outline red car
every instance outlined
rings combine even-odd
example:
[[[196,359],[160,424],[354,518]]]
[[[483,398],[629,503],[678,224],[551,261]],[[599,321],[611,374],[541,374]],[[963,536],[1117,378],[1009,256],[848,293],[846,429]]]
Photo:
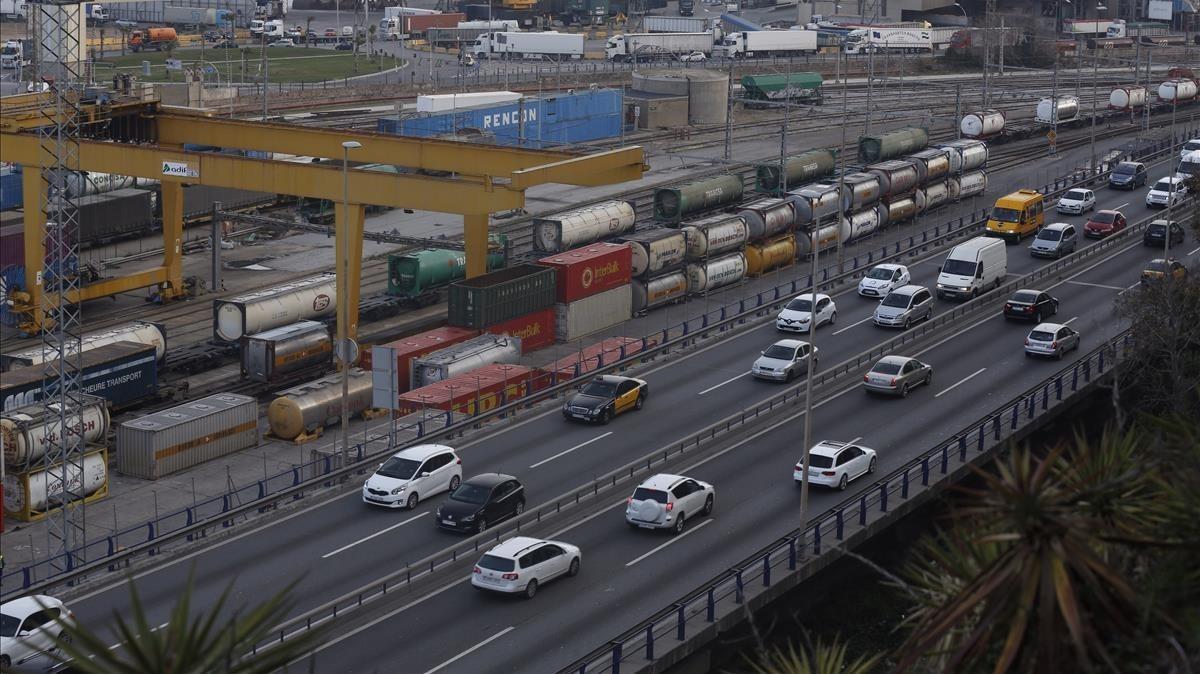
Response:
[[[326,28],[324,31],[324,37],[336,37],[337,35],[335,28]]]
[[[1094,213],[1084,227],[1085,236],[1096,238],[1101,238],[1123,230],[1127,223],[1125,216],[1121,212],[1114,210],[1099,210]]]

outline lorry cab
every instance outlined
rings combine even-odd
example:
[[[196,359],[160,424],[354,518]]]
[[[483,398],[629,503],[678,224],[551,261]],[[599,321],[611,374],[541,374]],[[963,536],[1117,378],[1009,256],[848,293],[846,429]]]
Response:
[[[1200,176],[1200,150],[1195,150],[1190,152],[1181,159],[1176,171],[1177,176],[1182,177],[1196,177]]]
[[[1002,238],[1008,241],[1018,242],[1025,236],[1034,234],[1044,225],[1043,195],[1035,190],[1021,189],[1016,192],[1000,197],[996,202],[986,225],[988,235]]]

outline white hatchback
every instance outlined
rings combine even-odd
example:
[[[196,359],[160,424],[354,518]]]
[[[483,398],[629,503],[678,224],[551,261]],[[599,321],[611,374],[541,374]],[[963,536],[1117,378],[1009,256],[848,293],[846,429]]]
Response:
[[[794,332],[808,332],[813,326],[813,316],[816,316],[815,322],[817,327],[823,324],[833,325],[836,321],[837,312],[836,305],[829,295],[817,293],[816,298],[816,306],[814,311],[812,300],[812,293],[800,295],[790,300],[777,317],[776,326],[778,330]]]
[[[905,265],[891,264],[877,264],[860,280],[857,291],[860,296],[875,298],[883,298],[891,291],[910,283],[911,278],[910,273]]]
[[[0,604],[0,671],[46,670],[58,663],[58,659],[50,655],[56,651],[55,638],[62,636],[67,626],[74,624],[74,616],[60,600],[46,595],[31,595]],[[39,663],[34,663],[40,658],[44,660]]]
[[[714,507],[715,491],[711,484],[683,476],[670,474],[658,474],[646,480],[636,488],[632,496],[628,498],[625,518],[628,524],[634,528],[671,529],[674,534],[683,533],[686,519],[697,516],[708,516]]]
[[[581,552],[578,547],[562,542],[519,536],[507,540],[493,548],[483,555],[474,567],[472,577],[472,585],[478,589],[513,594],[522,593],[528,598],[534,597],[540,586],[558,577],[578,575],[581,564]]]
[[[808,471],[810,484],[818,485],[845,490],[849,482],[865,474],[874,473],[877,463],[877,454],[875,450],[859,445],[841,442],[821,441],[810,450]],[[803,482],[803,462],[797,462],[794,469],[793,477],[798,487]]]
[[[1080,348],[1080,334],[1065,324],[1047,323],[1040,323],[1031,330],[1024,342],[1024,352],[1027,357],[1040,356],[1062,359],[1065,353]]]
[[[431,444],[411,447],[396,453],[386,461],[365,482],[362,489],[362,499],[365,503],[393,508],[415,508],[421,499],[445,491],[455,491],[461,482],[462,472],[461,460],[451,447]]]
[[[1085,189],[1070,189],[1059,200],[1056,205],[1056,210],[1059,213],[1070,214],[1080,214],[1096,208],[1096,199],[1093,191]]]

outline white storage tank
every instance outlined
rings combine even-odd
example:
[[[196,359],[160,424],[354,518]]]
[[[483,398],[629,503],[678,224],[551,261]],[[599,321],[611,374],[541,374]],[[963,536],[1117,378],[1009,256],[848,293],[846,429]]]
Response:
[[[917,213],[916,203],[914,197],[905,197],[880,204],[879,208],[880,214],[880,226],[891,225],[906,221],[914,217]]]
[[[278,328],[244,338],[241,350],[243,376],[256,381],[271,382],[285,375],[302,369],[330,364],[332,357],[332,341],[327,327],[322,323],[311,321],[300,321],[294,324]]]
[[[842,241],[846,230],[844,221],[822,226],[816,234],[816,240],[818,251],[825,251],[835,247]],[[797,258],[804,258],[812,254],[813,232],[810,231],[796,233],[797,245]]]
[[[436,383],[470,371],[475,368],[495,363],[518,364],[521,355],[520,338],[506,335],[485,334],[419,357],[412,361],[411,373],[412,379],[410,390]]]
[[[108,480],[107,453],[104,449],[83,455],[82,466],[72,463],[53,467],[48,470],[39,468],[25,473],[6,473],[3,482],[3,498],[5,511],[16,518],[26,521],[37,519],[63,503],[63,475],[75,497],[93,501],[107,494]]]
[[[975,171],[961,175],[957,181],[957,195],[951,197],[959,200],[976,196],[983,194],[986,190],[987,186],[987,176],[985,172],[981,171]]]
[[[875,204],[881,197],[881,185],[878,176],[865,173],[853,173],[841,179],[844,186],[842,194],[842,206],[845,211],[856,211]]]
[[[155,346],[157,360],[162,363],[166,353],[166,330],[164,325],[145,321],[136,321],[127,325],[85,334],[80,341],[80,353],[117,342],[133,342]],[[0,355],[4,371],[17,367],[26,367],[40,365],[45,361],[41,347],[16,353]],[[54,352],[47,352],[48,356]]]
[[[327,273],[223,300],[214,300],[214,332],[217,339],[229,342],[239,341],[243,336],[255,334],[302,320],[311,320],[333,315],[336,310],[336,282],[334,273]]]
[[[1035,121],[1045,124],[1060,123],[1072,121],[1077,118],[1079,111],[1079,102],[1076,97],[1059,95],[1056,106],[1054,98],[1048,97],[1042,98],[1039,102],[1036,109]],[[1057,109],[1057,117],[1053,116]]]
[[[876,176],[880,184],[881,198],[885,199],[911,192],[918,184],[920,179],[917,163],[907,159],[898,159],[878,163],[866,167],[866,173]]]
[[[910,155],[906,158],[915,163],[919,176],[919,180],[922,185],[943,180],[950,174],[951,164],[948,151],[940,148],[931,148]]]
[[[154,480],[238,451],[258,445],[258,412],[256,398],[232,393],[220,393],[122,423],[117,427],[116,442],[118,471],[126,475]]]
[[[336,423],[342,412],[342,375],[338,373],[278,393],[278,397],[271,402],[268,408],[268,420],[272,435],[287,440],[300,441],[311,438],[326,426]],[[373,400],[373,385],[371,372],[352,368],[348,373],[349,385],[349,414],[353,416],[371,408]]]
[[[1191,101],[1197,97],[1197,85],[1195,81],[1181,78],[1168,80],[1159,85],[1158,92],[1158,97],[1161,101],[1168,102],[1174,101],[1180,103]]]
[[[1109,109],[1126,110],[1131,110],[1143,107],[1147,103],[1148,93],[1146,87],[1140,86],[1126,86],[1114,88],[1110,93],[1109,104]]]
[[[634,232],[618,238],[617,242],[629,243],[631,250],[631,268],[633,277],[653,276],[682,264],[686,258],[687,235],[683,230],[657,227]]]
[[[569,342],[617,326],[630,319],[633,315],[631,286],[627,284],[568,303],[559,303],[555,305],[555,337],[558,342]]]
[[[744,219],[748,226],[750,240],[755,241],[775,236],[790,230],[795,220],[795,212],[792,204],[788,199],[770,198],[759,200],[743,205],[738,212],[738,216]]]
[[[917,190],[914,197],[919,213],[923,213],[934,209],[950,200],[950,188],[946,181],[937,183],[933,183]]]
[[[632,313],[641,314],[650,309],[673,302],[681,301],[686,297],[688,289],[687,274],[683,271],[677,271],[644,281],[636,279],[631,283],[632,299]]]
[[[718,257],[702,262],[689,264],[687,268],[688,286],[689,293],[702,293],[739,282],[743,279],[746,273],[746,261],[743,253],[739,252]]]
[[[10,472],[20,471],[41,461],[57,438],[61,426],[60,407],[58,403],[32,405],[5,412],[0,418],[0,443],[3,447],[3,459]],[[110,423],[110,418],[106,401],[99,397],[83,394],[81,406],[69,406],[68,423],[71,434],[79,437],[83,444],[96,444],[104,442]]]
[[[810,227],[819,219],[822,223],[831,222],[837,219],[840,207],[840,195],[838,183],[820,183],[806,186],[789,192],[789,198],[792,202],[796,213],[796,227]]]
[[[986,138],[997,135],[1004,130],[1006,119],[1004,112],[1000,110],[990,109],[971,112],[964,115],[960,123],[960,130],[962,135],[967,138]]]
[[[680,228],[686,235],[687,260],[698,260],[702,258],[744,248],[749,239],[749,227],[743,217],[730,215],[720,215],[685,224]]]
[[[988,158],[988,147],[984,141],[962,139],[945,143],[937,147],[947,151],[950,163],[950,172],[955,175],[985,167]]]
[[[850,242],[872,235],[880,226],[880,214],[877,209],[870,207],[863,210],[849,214],[844,223],[843,228],[845,235],[844,242]]]
[[[634,230],[636,215],[633,205],[624,201],[614,200],[544,218],[535,218],[533,222],[535,247],[538,251],[551,253],[560,252],[598,241],[603,238],[622,234]]]

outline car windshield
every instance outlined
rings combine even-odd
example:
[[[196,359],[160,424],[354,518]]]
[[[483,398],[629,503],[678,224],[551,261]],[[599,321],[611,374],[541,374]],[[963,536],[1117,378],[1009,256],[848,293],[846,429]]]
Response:
[[[417,461],[411,459],[398,457],[390,457],[376,472],[377,475],[397,479],[406,480],[411,479],[421,464]]]
[[[614,395],[617,385],[600,380],[592,380],[582,388],[582,394],[599,397],[610,397]]]
[[[490,488],[472,484],[464,483],[450,495],[450,499],[476,505],[486,503],[491,490]]]
[[[488,554],[486,554],[478,561],[478,566],[491,570],[505,572],[512,572],[515,568],[515,560],[496,556]]]
[[[1172,191],[1172,181],[1168,179],[1161,180],[1155,185],[1154,190],[1158,191],[1167,192]]]
[[[809,463],[810,467],[823,469],[832,467],[832,457],[810,453],[809,458]]]
[[[1058,241],[1061,237],[1061,230],[1053,229],[1042,229],[1037,235],[1036,239],[1051,241]]]
[[[786,308],[789,310],[807,312],[811,310],[811,301],[807,298],[801,298],[797,297],[790,301]]]
[[[11,637],[15,636],[21,621],[17,617],[6,614],[2,614],[0,617],[0,636],[5,637]]]
[[[1020,218],[1020,210],[1001,207],[995,207],[992,213],[992,219],[1002,222],[1017,222]]]
[[[1029,334],[1029,339],[1035,341],[1047,342],[1054,341],[1054,335],[1052,332],[1036,330]]]
[[[1104,224],[1110,224],[1114,222],[1116,214],[1111,212],[1098,212],[1092,218],[1093,222]]]
[[[1148,233],[1154,235],[1162,235],[1165,229],[1165,225],[1158,223],[1151,223],[1148,228]]]
[[[1147,271],[1158,272],[1167,272],[1167,265],[1164,261],[1156,260],[1148,264],[1146,268]]]
[[[1136,171],[1136,165],[1121,163],[1113,171],[1114,175],[1133,175]]]
[[[765,357],[770,358],[786,360],[790,360],[795,352],[794,348],[776,344],[768,348],[763,354]]]
[[[1079,190],[1069,190],[1063,198],[1064,200],[1075,201],[1081,201],[1087,197],[1086,192]]]
[[[632,498],[633,500],[644,501],[649,500],[664,504],[668,503],[668,497],[666,491],[651,489],[644,487],[637,487]]]
[[[887,295],[881,303],[882,306],[901,308],[907,308],[909,304],[910,295],[893,292]]]
[[[893,271],[894,270],[882,267],[875,267],[868,273],[867,278],[881,280],[890,280],[893,275]]]
[[[901,365],[897,363],[885,362],[879,362],[872,369],[873,374],[874,373],[889,375],[899,374],[901,367]]]
[[[977,263],[973,261],[960,260],[954,259],[947,259],[942,271],[947,274],[966,276],[973,276],[976,271]]]
[[[1034,303],[1037,298],[1037,293],[1032,291],[1020,291],[1015,293],[1010,301],[1014,303]]]

